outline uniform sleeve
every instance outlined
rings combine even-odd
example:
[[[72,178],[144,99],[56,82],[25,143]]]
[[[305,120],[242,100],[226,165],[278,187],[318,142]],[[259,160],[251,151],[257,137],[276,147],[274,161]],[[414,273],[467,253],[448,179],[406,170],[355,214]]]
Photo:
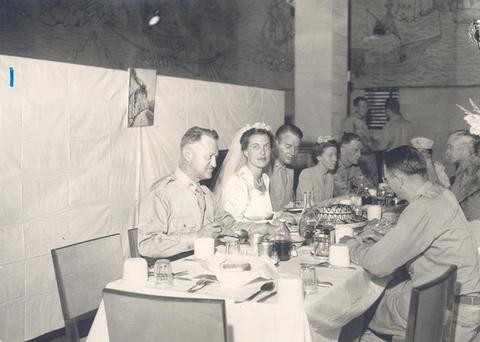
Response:
[[[169,199],[165,189],[163,188],[150,192],[140,205],[138,247],[141,255],[154,258],[171,256],[192,249],[186,242],[182,243],[175,238],[167,235],[169,230],[174,227],[169,227],[169,219],[172,209],[171,207],[172,203]]]
[[[390,230],[385,236],[372,246],[360,242],[354,239],[347,241],[351,256],[352,261],[363,267],[376,276],[383,277],[391,274],[398,268],[425,251],[431,244],[433,239],[427,228],[430,221],[427,211],[423,204],[418,203],[417,205],[411,205],[407,207],[400,217],[397,225]]]

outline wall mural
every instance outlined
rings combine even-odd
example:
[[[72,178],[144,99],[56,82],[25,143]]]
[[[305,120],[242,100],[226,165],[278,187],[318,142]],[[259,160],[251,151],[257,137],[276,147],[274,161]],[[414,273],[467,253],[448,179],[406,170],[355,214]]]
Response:
[[[196,0],[0,0],[0,53],[4,54],[121,69],[125,70],[130,67],[156,69],[160,74],[282,89],[293,88],[293,9],[279,0],[264,1]],[[146,24],[146,19],[155,9],[159,9],[161,20],[156,26],[151,27]],[[247,27],[243,24],[250,20],[254,24]],[[250,64],[242,63],[246,58]]]
[[[352,18],[351,63],[354,87],[383,86],[433,86],[456,85],[479,85],[478,72],[480,65],[480,53],[469,37],[470,26],[474,18],[480,18],[480,0],[364,0],[360,1],[352,1]]]

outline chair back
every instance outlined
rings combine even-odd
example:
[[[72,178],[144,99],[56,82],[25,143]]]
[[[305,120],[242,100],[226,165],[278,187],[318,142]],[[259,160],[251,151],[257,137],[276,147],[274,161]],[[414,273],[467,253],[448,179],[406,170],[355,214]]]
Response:
[[[448,342],[453,341],[454,330],[453,325],[454,302],[455,292],[456,273],[457,267],[452,264],[442,275],[428,283],[412,289],[406,335],[406,342],[422,342],[429,341]]]
[[[102,291],[107,283],[122,277],[123,269],[123,253],[119,234],[116,234],[90,240],[51,250],[54,268],[64,320],[68,329],[72,328],[72,319],[74,323],[98,308],[102,298]],[[74,334],[78,336],[78,329]],[[76,323],[74,329],[77,330]]]
[[[128,235],[129,245],[130,255],[132,258],[137,257],[141,257],[141,256],[138,249],[138,228],[133,228],[128,230]]]
[[[135,341],[152,342],[156,341],[183,342],[199,341],[220,342],[226,342],[226,336],[225,301],[216,299],[183,298],[158,296],[121,291],[107,288],[103,293],[110,342],[128,342]]]

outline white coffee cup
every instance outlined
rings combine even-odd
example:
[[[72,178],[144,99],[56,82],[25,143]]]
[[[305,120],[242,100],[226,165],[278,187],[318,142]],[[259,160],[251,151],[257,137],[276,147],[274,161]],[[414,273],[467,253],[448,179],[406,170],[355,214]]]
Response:
[[[199,238],[194,241],[194,255],[196,258],[206,260],[211,258],[214,254],[215,249],[214,248],[214,238],[204,237],[203,238]]]
[[[367,208],[367,219],[370,221],[375,219],[379,219],[380,220],[382,216],[382,210],[380,205],[369,205]]]
[[[349,236],[353,237],[354,233],[353,232],[353,228],[349,227],[335,227],[335,242],[338,243],[340,239],[344,236]]]
[[[329,253],[329,263],[334,266],[343,267],[348,267],[350,264],[350,256],[348,246],[344,244],[335,244],[330,246]]]
[[[124,261],[123,268],[123,280],[128,283],[135,284],[140,284],[148,281],[148,268],[146,260],[142,258],[129,258]]]
[[[304,292],[302,279],[296,278],[290,277],[292,278],[279,278],[277,282],[278,300],[279,305],[299,306],[303,306],[304,298]]]

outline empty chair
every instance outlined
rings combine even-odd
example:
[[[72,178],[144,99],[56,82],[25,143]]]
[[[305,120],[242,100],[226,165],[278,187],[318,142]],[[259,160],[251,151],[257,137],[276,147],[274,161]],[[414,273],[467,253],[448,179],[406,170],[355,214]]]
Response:
[[[122,291],[106,288],[103,294],[110,342],[129,342],[134,341],[151,342],[155,341],[182,342],[202,341],[217,342],[226,342],[225,300],[169,297],[141,294]]]
[[[123,267],[123,256],[120,235],[116,234],[87,241],[51,250],[54,268],[66,330],[67,341],[79,341],[79,333],[77,323],[87,318],[93,317],[102,299],[102,291],[107,283],[122,277]]]
[[[141,256],[138,249],[138,228],[133,228],[128,230],[128,235],[129,245],[130,255],[132,258],[135,257],[141,257]]]
[[[453,341],[454,335],[454,329],[453,322],[456,273],[457,267],[452,264],[442,275],[426,284],[413,288],[410,303],[405,342],[424,342],[429,341],[448,342]],[[403,341],[394,337],[393,341]]]

